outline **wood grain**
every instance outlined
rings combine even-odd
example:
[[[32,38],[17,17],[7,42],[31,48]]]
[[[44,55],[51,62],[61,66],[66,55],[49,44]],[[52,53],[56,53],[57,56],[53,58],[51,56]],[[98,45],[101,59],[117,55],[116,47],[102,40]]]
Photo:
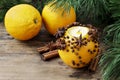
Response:
[[[53,60],[47,61],[46,62],[41,60],[38,51],[37,53],[37,48],[44,45],[45,44],[54,39],[54,37],[50,36],[46,30],[45,30],[43,26],[40,32],[37,36],[32,39],[28,41],[20,41],[16,40],[7,33],[6,31],[3,23],[0,23],[0,80],[96,80],[100,79],[99,71],[98,71],[95,73],[89,73],[87,70],[83,69],[73,69],[69,67],[62,62],[60,58],[57,58]]]

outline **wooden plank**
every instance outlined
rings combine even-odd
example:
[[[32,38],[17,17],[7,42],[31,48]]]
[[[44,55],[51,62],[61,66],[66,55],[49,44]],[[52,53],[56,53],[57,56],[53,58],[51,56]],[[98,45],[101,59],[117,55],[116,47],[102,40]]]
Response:
[[[95,73],[89,73],[87,70],[83,69],[74,69],[64,64],[60,58],[58,58],[48,61],[45,62],[41,60],[39,54],[36,49],[37,48],[44,45],[45,44],[54,39],[53,38],[53,37],[49,35],[47,31],[43,28],[42,29],[38,35],[32,39],[28,41],[20,41],[16,40],[9,35],[6,31],[4,26],[3,23],[0,23],[0,80],[96,80],[100,79],[99,71],[98,71]]]

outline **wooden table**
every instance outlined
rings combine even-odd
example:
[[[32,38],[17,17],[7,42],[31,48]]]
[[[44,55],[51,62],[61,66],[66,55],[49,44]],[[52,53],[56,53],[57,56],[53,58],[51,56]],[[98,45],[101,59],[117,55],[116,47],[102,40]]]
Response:
[[[3,23],[0,23],[0,80],[100,80],[100,78],[99,71],[98,71],[94,73],[89,73],[87,70],[83,69],[74,69],[64,64],[60,58],[53,59],[49,61],[42,61],[40,58],[39,54],[36,49],[37,48],[41,46],[42,46],[47,43],[53,39],[53,37],[49,35],[47,31],[46,31],[43,26],[42,29],[38,35],[32,39],[28,41],[20,41],[16,40],[9,35],[6,31]]]

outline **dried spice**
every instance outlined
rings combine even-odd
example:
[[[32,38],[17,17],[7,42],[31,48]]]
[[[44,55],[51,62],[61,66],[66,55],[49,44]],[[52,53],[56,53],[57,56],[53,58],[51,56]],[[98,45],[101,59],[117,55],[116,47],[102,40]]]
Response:
[[[52,58],[58,57],[59,55],[58,56],[58,51],[56,50],[52,50],[54,51],[50,51],[40,55],[42,60],[44,60],[44,61],[48,60]]]
[[[82,34],[80,34],[79,39],[75,37],[76,41],[75,43],[79,46],[81,47],[82,43]]]
[[[56,40],[56,42],[51,41],[51,42],[44,46],[37,49],[40,54],[42,60],[45,60],[43,61],[56,57],[60,56],[59,55],[57,51],[57,49],[65,49],[66,45],[64,40],[60,39]]]
[[[59,28],[57,32],[54,36],[57,38],[59,38],[63,36],[66,30],[63,26],[62,28]]]

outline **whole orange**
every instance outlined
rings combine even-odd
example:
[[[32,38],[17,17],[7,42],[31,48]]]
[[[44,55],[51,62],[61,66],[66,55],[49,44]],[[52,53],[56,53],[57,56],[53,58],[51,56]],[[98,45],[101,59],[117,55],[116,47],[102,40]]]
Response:
[[[31,5],[27,4],[21,4],[14,6],[8,10],[5,16],[4,22],[6,29],[7,32],[16,39],[21,40],[28,40],[32,38],[38,34],[41,28],[42,22],[41,16],[38,10]]]
[[[76,21],[76,15],[75,11],[73,7],[71,7],[69,12],[64,11],[64,9],[60,7],[61,8],[58,8],[55,10],[54,11],[55,5],[51,6],[51,3],[47,4],[49,5],[45,5],[45,7],[44,7],[42,12],[42,16],[45,26],[49,33],[54,35],[58,29],[59,28],[67,25],[72,23]]]
[[[96,57],[99,51],[99,45],[97,40],[96,39],[96,38],[89,37],[92,35],[93,36],[95,35],[91,34],[90,36],[89,32],[92,30],[90,28],[81,26],[73,26],[69,28],[68,28],[64,35],[61,38],[61,40],[65,40],[66,47],[64,48],[66,49],[61,50],[63,49],[59,49],[58,52],[60,57],[63,61],[66,64],[74,68],[81,68],[87,66],[88,66],[91,61],[92,60]]]

